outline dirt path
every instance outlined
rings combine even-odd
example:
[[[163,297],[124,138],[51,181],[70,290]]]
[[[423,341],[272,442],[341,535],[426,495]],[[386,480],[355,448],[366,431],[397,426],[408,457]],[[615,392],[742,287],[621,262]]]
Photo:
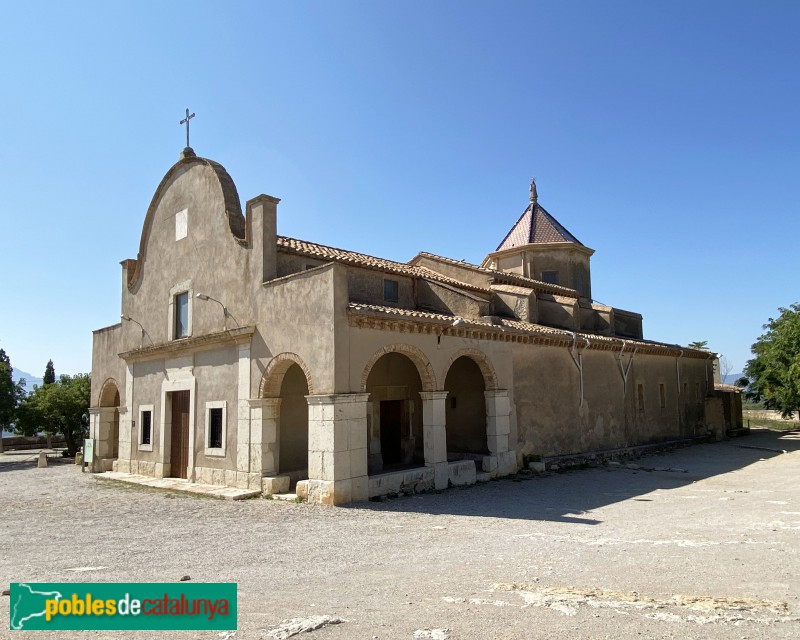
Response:
[[[42,470],[0,459],[0,581],[176,581],[188,574],[195,581],[233,581],[239,584],[239,631],[228,639],[281,638],[288,628],[328,617],[316,630],[296,637],[318,640],[346,638],[785,638],[800,638],[800,561],[797,550],[800,539],[800,439],[757,430],[753,435],[723,443],[692,447],[638,461],[642,467],[671,469],[657,472],[616,467],[491,482],[485,485],[346,508],[328,508],[266,500],[230,502],[196,498],[101,482],[70,465],[54,465]],[[146,632],[88,632],[75,638],[147,638]],[[70,638],[66,633],[13,632],[12,638]],[[226,638],[217,632],[174,632],[174,638]],[[2,623],[7,629],[9,598],[0,598]]]

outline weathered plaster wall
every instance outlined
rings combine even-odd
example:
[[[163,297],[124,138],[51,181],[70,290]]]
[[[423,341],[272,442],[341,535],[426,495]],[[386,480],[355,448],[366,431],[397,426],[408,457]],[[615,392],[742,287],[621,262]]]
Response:
[[[491,280],[489,275],[475,270],[446,261],[433,259],[427,256],[419,256],[411,262],[416,265],[426,267],[440,274],[471,285],[486,288],[488,288]]]
[[[195,432],[195,465],[211,468],[235,468],[237,452],[237,402],[238,350],[233,345],[206,351],[195,352],[193,372],[196,379]],[[206,402],[226,402],[226,447],[224,456],[205,454],[208,432],[206,409]]]
[[[349,297],[350,301],[378,305],[386,305],[410,308],[414,306],[414,283],[412,278],[394,274],[388,274],[377,271],[348,266],[347,273]],[[398,301],[394,302],[384,299],[384,280],[393,280],[398,282]]]
[[[456,291],[450,288],[425,279],[418,281],[416,306],[436,312],[470,318],[475,318],[489,314],[490,306],[488,297],[481,296],[477,294]]]
[[[131,290],[123,288],[122,311],[142,324],[147,332],[147,338],[157,345],[174,339],[174,322],[170,320],[170,310],[174,294],[187,290],[190,295],[190,336],[222,330],[224,319],[221,305],[196,299],[195,294],[200,292],[216,298],[226,305],[237,322],[243,326],[253,322],[252,306],[247,289],[242,283],[247,282],[250,275],[250,252],[232,235],[225,207],[225,198],[216,172],[208,165],[194,164],[176,171],[155,206],[152,219],[144,230],[143,254],[140,258],[139,275]],[[123,322],[123,351],[139,346],[140,328],[132,322]],[[183,210],[187,211],[186,236],[176,240],[176,215]]]
[[[558,280],[557,284],[578,290],[580,295],[587,298],[591,298],[591,287],[590,256],[585,252],[571,245],[565,244],[564,246],[550,245],[530,245],[525,247],[525,275],[537,280],[543,280],[543,271],[558,271]]]
[[[629,370],[626,387],[615,351],[583,350],[583,404],[581,408],[580,374],[568,348],[531,345],[517,345],[513,353],[516,409],[520,448],[525,454],[549,456],[632,446],[645,443],[692,436],[698,433],[697,423],[686,421],[702,410],[703,397],[679,395],[679,391],[675,357],[637,354]],[[681,361],[682,382],[700,382],[705,372],[703,360],[686,358]],[[637,393],[641,383],[644,396],[644,411],[639,411]],[[665,406],[661,406],[660,387],[664,384]],[[623,366],[628,366],[628,355],[623,358]]]
[[[613,319],[614,317],[614,334],[623,337],[627,337],[640,339],[643,337],[642,316],[639,314],[614,308]]]
[[[258,330],[254,336],[251,356],[254,361],[251,382],[251,398],[256,396],[264,373],[271,359],[282,353],[295,353],[309,370],[312,379],[313,393],[333,393],[335,389],[334,332],[334,307],[336,282],[341,287],[341,272],[336,265],[329,264],[315,269],[303,271],[266,283],[256,301],[255,313]]]
[[[121,405],[125,404],[125,364],[117,355],[121,350],[122,324],[117,324],[93,332],[91,384],[91,406],[100,406],[100,395],[104,382],[110,378],[116,382],[120,397]]]
[[[538,320],[541,324],[554,327],[566,329],[572,331],[578,330],[579,326],[579,311],[577,299],[550,294],[538,293],[537,300]]]

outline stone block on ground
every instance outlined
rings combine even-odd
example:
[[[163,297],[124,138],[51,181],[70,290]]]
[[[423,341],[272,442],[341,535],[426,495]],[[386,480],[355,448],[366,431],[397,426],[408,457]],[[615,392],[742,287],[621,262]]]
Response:
[[[287,475],[281,475],[277,476],[271,476],[262,478],[262,490],[265,495],[270,495],[282,493],[286,493],[289,491],[290,483],[290,477]]]
[[[473,460],[465,460],[461,461],[448,463],[448,481],[450,486],[461,486],[475,484],[476,480],[476,468]]]

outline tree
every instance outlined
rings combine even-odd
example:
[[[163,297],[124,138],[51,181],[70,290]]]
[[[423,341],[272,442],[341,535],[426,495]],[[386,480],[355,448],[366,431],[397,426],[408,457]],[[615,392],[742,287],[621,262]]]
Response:
[[[53,362],[52,360],[48,360],[45,371],[43,379],[43,385],[52,384],[56,382],[56,378],[55,373]]]
[[[727,379],[731,373],[732,369],[732,365],[726,356],[720,355],[718,360],[719,364],[720,382],[724,384],[728,384]]]
[[[708,341],[707,340],[704,340],[700,341],[696,341],[689,343],[688,347],[695,349],[707,350]]]
[[[79,374],[74,376],[61,375],[57,382],[36,387],[18,407],[17,431],[25,435],[34,435],[40,431],[50,435],[62,434],[65,439],[69,455],[73,456],[88,433],[88,410],[90,402],[90,374]]]
[[[746,382],[748,399],[762,403],[765,408],[780,411],[784,418],[792,418],[794,411],[800,411],[800,304],[795,303],[788,308],[780,308],[781,315],[776,319],[770,318],[767,324],[763,325],[764,332],[751,347],[751,351],[755,357],[747,362],[744,373],[745,377],[738,382]]]
[[[2,432],[5,430],[11,431],[11,426],[15,421],[17,407],[20,401],[25,396],[25,380],[23,379],[14,384],[13,379],[13,371],[10,360],[4,349],[0,348],[0,452],[3,452],[2,439]]]

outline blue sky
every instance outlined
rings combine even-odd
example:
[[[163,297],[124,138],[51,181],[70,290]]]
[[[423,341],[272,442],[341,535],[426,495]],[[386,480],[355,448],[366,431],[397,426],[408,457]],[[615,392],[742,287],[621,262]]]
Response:
[[[425,250],[477,263],[496,247],[527,205],[529,177],[536,176],[541,204],[596,254],[592,260],[592,290],[598,301],[643,313],[645,337],[680,344],[704,338],[740,371],[765,320],[797,300],[800,131],[800,3],[794,2],[270,2],[2,2],[0,133],[0,297],[0,342],[16,367],[40,376],[49,357],[60,374],[91,369],[91,330],[118,322],[121,280],[119,261],[136,255],[143,219],[155,188],[186,143],[179,122],[187,105],[194,113],[191,144],[198,154],[222,162],[236,182],[242,202],[262,192],[279,197],[279,233],[404,261]]]

